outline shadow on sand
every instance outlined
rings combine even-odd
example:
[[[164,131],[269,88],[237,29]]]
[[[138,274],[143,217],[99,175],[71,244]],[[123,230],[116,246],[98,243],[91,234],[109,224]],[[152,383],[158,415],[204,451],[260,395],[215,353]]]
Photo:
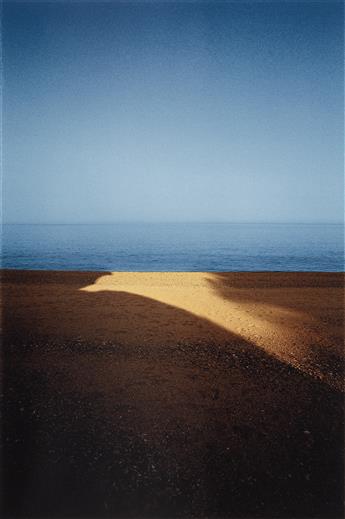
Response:
[[[3,289],[4,354],[3,475],[3,517],[219,517],[246,518],[299,517],[340,518],[343,514],[343,399],[341,394],[282,363],[247,341],[183,310],[140,296],[124,292],[85,292],[80,289],[96,282],[100,274],[69,274],[61,284],[61,273],[5,273]],[[226,346],[220,346],[216,339],[225,334]]]
[[[340,389],[344,388],[345,365],[344,360],[344,325],[345,321],[344,306],[344,273],[310,272],[275,272],[231,273],[212,273],[207,280],[210,286],[218,296],[234,305],[239,304],[253,321],[262,318],[268,323],[279,328],[289,335],[290,345],[283,344],[277,357],[282,361],[290,363],[307,373],[312,371],[334,388]],[[295,355],[295,362],[288,356]],[[292,345],[298,338],[295,349]],[[275,353],[273,348],[268,354]]]
[[[327,301],[327,306],[343,308],[344,286],[344,273],[337,272],[302,272],[231,272],[216,272],[211,274],[209,282],[213,289],[216,290],[220,297],[234,301],[246,302],[262,304],[266,304],[287,309],[295,309],[298,304],[296,289],[308,289],[312,298],[312,289],[333,289],[332,293],[334,300]],[[320,314],[317,310],[321,306],[316,304],[314,310],[317,318]],[[244,294],[243,289],[252,289],[250,292],[250,298],[246,299],[248,296],[248,290]],[[281,289],[287,289],[284,293],[284,299],[281,298]],[[344,317],[341,313],[342,324],[344,324]],[[334,288],[338,289],[335,296]],[[312,304],[309,309],[313,310]],[[304,305],[302,300],[300,306]],[[324,312],[325,304],[322,309]]]

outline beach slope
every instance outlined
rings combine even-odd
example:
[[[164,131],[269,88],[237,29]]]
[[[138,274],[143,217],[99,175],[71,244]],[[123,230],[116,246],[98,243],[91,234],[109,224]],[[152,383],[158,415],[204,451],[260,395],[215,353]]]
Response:
[[[287,517],[341,517],[343,512],[343,324],[344,279],[342,273],[139,273],[19,271],[2,271],[2,288],[4,431],[4,516],[9,517]]]

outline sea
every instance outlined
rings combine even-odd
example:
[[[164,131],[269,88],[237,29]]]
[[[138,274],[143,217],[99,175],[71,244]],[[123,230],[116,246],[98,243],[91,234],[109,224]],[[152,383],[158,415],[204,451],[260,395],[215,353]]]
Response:
[[[217,271],[303,271],[344,272],[344,226],[340,224],[262,224],[214,223],[117,223],[113,224],[82,224],[68,225],[14,224],[2,225],[2,269],[33,269],[75,271]]]

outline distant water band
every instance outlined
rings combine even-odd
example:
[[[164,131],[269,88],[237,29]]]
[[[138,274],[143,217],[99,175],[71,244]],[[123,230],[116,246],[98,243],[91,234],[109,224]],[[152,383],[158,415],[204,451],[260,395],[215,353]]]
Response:
[[[118,271],[298,271],[344,271],[344,255],[343,226],[336,224],[267,224],[179,223],[173,224],[121,223],[115,224],[79,225],[4,225],[2,229],[2,268],[26,269]]]

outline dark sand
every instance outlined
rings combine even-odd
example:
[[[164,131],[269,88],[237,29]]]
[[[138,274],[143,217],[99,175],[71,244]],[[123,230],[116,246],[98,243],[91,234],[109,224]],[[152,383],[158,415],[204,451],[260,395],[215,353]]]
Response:
[[[339,518],[343,517],[344,460],[343,339],[343,274],[285,273],[212,274],[202,273],[82,273],[3,271],[3,430],[3,517],[122,517]]]

